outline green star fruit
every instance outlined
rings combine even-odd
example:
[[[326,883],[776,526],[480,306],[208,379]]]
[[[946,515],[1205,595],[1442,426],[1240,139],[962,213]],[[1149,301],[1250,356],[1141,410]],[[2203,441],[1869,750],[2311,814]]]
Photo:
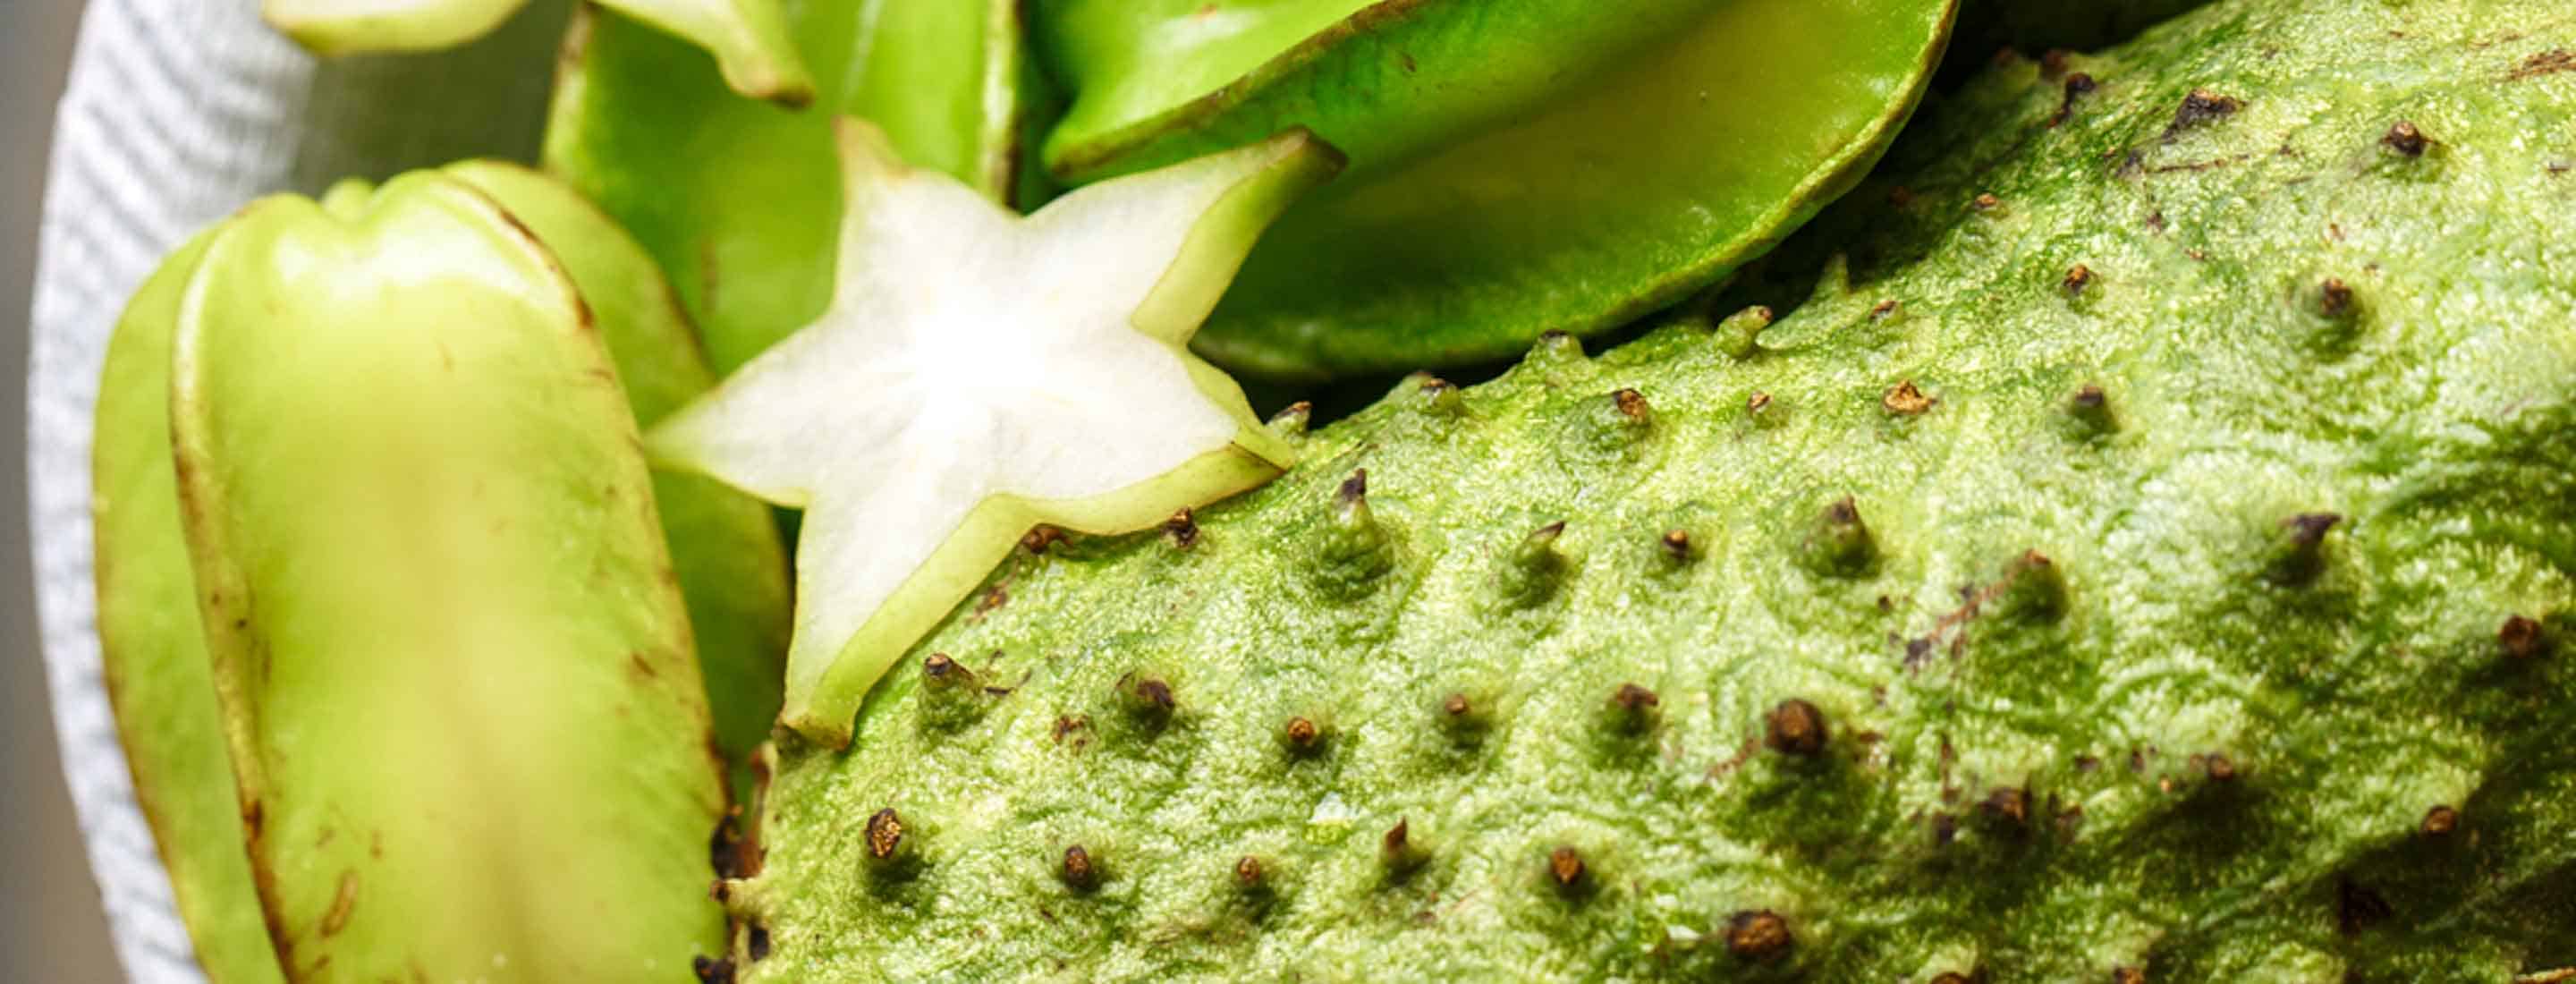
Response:
[[[741,94],[795,107],[812,98],[815,82],[797,53],[789,28],[789,21],[778,0],[600,0],[604,5],[713,55],[725,83]],[[262,18],[303,45],[323,55],[442,49],[462,44],[491,33],[526,5],[529,0],[262,0]]]

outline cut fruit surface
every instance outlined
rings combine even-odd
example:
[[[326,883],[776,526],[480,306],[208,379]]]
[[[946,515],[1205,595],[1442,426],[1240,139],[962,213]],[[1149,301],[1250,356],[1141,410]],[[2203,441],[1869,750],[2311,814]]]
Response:
[[[657,461],[706,473],[781,505],[806,508],[797,551],[797,617],[787,676],[785,723],[821,741],[843,742],[859,702],[881,673],[954,606],[1035,523],[1099,532],[1131,530],[1267,481],[1293,456],[1254,419],[1238,387],[1183,348],[1262,228],[1294,197],[1331,175],[1339,158],[1303,133],[1079,192],[1021,219],[947,176],[903,167],[875,127],[847,120],[840,129],[846,207],[834,304],[818,321],[766,353],[648,436]]]

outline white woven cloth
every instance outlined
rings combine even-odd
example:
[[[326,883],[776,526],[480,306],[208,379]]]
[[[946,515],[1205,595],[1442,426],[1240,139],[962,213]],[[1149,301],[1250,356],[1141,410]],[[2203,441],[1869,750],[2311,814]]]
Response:
[[[396,168],[472,154],[524,152],[531,144],[551,69],[549,54],[563,7],[532,10],[480,50],[480,69],[453,55],[340,63],[323,68],[259,22],[256,0],[90,0],[58,118],[47,178],[33,306],[29,392],[31,521],[40,624],[62,761],[122,965],[135,982],[203,982],[134,792],[103,685],[93,596],[89,466],[91,415],[106,342],[126,299],[169,250],[262,193],[313,188],[342,172],[381,177]],[[512,45],[503,64],[526,66],[492,75],[493,49]]]

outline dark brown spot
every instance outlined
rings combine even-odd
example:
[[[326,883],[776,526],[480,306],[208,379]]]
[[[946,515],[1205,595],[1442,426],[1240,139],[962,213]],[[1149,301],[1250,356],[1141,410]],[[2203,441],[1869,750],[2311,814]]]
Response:
[[[1644,396],[1638,390],[1631,388],[1623,388],[1612,394],[1613,405],[1621,415],[1632,420],[1643,420],[1647,418],[1650,409]]]
[[[2111,984],[2147,984],[2147,976],[2143,969],[2132,967],[2122,966],[2113,968],[2111,976]]]
[[[1900,302],[1894,299],[1887,299],[1879,302],[1873,307],[1870,313],[1870,318],[1875,321],[1883,321],[1895,314],[1900,306]]]
[[[2443,837],[2453,832],[2458,827],[2459,815],[2455,809],[2446,805],[2437,805],[2427,812],[2420,825],[2420,832],[2427,837]]]
[[[2081,294],[2094,281],[2094,275],[2088,266],[2079,263],[2070,268],[2061,281],[2061,289],[2069,295]]]
[[[1162,530],[1167,540],[1177,548],[1186,550],[1194,546],[1199,540],[1200,532],[1191,510],[1184,508],[1176,512],[1163,523]]]
[[[1363,501],[1367,493],[1367,473],[1365,469],[1357,469],[1339,485],[1336,494],[1337,503],[1346,506]]]
[[[1773,404],[1773,399],[1768,393],[1756,392],[1749,397],[1746,406],[1748,414],[1759,417]]]
[[[1314,410],[1310,401],[1299,401],[1289,405],[1270,418],[1268,423],[1271,428],[1295,434],[1304,434]]]
[[[2242,100],[2203,88],[2195,88],[2184,99],[2166,133],[2168,139],[2183,131],[2230,116],[2242,109]]]
[[[729,811],[718,823],[710,839],[709,853],[711,868],[718,879],[729,879],[744,877],[747,873],[744,867],[744,841],[738,817]]]
[[[2098,87],[2096,80],[2088,74],[2079,72],[2068,75],[2064,81],[2061,103],[2048,121],[2048,127],[2053,128],[2061,126],[2071,118],[2079,98],[2095,91]]]
[[[1971,208],[1978,212],[1993,212],[2002,206],[2002,200],[1995,194],[1989,192],[1977,194],[1971,201]]]
[[[1902,417],[1918,416],[1932,409],[1937,400],[1926,396],[1912,380],[1905,380],[1890,389],[1882,397],[1882,407],[1889,414]]]
[[[1233,869],[1236,883],[1241,889],[1254,890],[1264,886],[1266,875],[1264,865],[1258,857],[1247,855],[1240,858]]]
[[[1679,529],[1666,531],[1660,538],[1661,546],[1666,555],[1675,561],[1686,561],[1692,559],[1693,551],[1691,537],[1687,531]]]
[[[2342,521],[2341,515],[2330,513],[2310,513],[2292,516],[2281,521],[2282,535],[2271,564],[2270,575],[2277,583],[2294,587],[2305,585],[2317,579],[2325,570],[2324,540]]]
[[[2517,615],[2508,618],[2499,630],[2497,638],[2500,646],[2508,657],[2519,660],[2536,659],[2544,654],[2547,647],[2542,624],[2534,619]]]
[[[2520,66],[2507,76],[2507,81],[2522,81],[2558,72],[2576,71],[2576,53],[2565,49],[2553,49],[2548,51],[2537,53],[2527,58]]]
[[[2029,813],[2029,797],[2026,791],[2016,788],[2000,788],[1993,791],[1981,805],[1981,809],[1989,816],[2016,825],[2026,824]]]
[[[1176,697],[1170,685],[1159,677],[1145,676],[1135,680],[1128,691],[1130,709],[1142,716],[1157,718],[1168,717],[1176,706]]]
[[[974,674],[947,654],[941,653],[932,653],[923,660],[923,674],[926,682],[933,687],[946,687],[970,685],[974,682]]]
[[[1087,892],[1097,886],[1099,873],[1088,851],[1079,844],[1067,847],[1063,853],[1059,870],[1059,877],[1064,884],[1078,892]]]
[[[1771,910],[1739,911],[1730,918],[1726,935],[1728,950],[1736,957],[1747,960],[1772,960],[1784,955],[1792,947],[1793,939],[1786,920]]]
[[[905,831],[905,826],[895,810],[889,807],[877,811],[866,823],[864,831],[867,853],[874,860],[883,861],[893,859],[901,847]]]
[[[1066,540],[1063,530],[1050,525],[1040,525],[1033,528],[1021,539],[1020,546],[1031,554],[1044,554],[1053,546]]]
[[[1303,716],[1293,716],[1287,722],[1283,730],[1283,737],[1291,750],[1299,752],[1311,751],[1319,744],[1321,737],[1320,730],[1312,720]]]
[[[1548,860],[1548,872],[1560,889],[1573,889],[1583,884],[1589,872],[1578,850],[1574,847],[1561,845],[1553,849]]]
[[[734,964],[730,958],[714,958],[701,955],[694,958],[692,966],[693,971],[700,984],[734,984],[736,978]]]
[[[2318,312],[2328,319],[2339,319],[2351,312],[2354,300],[2354,292],[2346,282],[2338,278],[2326,278],[2319,287]]]
[[[1932,978],[1929,984],[1971,984],[1971,977],[1955,972],[1944,972]]]
[[[1813,704],[1801,699],[1792,699],[1779,704],[1766,717],[1766,746],[1785,755],[1812,757],[1822,754],[1828,742],[1828,725],[1822,712]]]
[[[1401,819],[1381,837],[1380,861],[1392,876],[1402,877],[1420,867],[1428,858],[1428,852],[1410,836],[1409,817]]]
[[[2388,901],[2376,891],[2346,878],[2337,884],[2337,916],[2339,929],[2346,935],[2357,934],[2393,916],[2395,911]]]
[[[747,930],[746,950],[750,960],[756,962],[765,960],[771,952],[771,940],[769,932],[764,926],[752,925]]]
[[[975,617],[980,618],[1006,605],[1009,600],[1008,588],[1002,584],[994,584],[978,600],[973,613]]]
[[[1470,716],[1473,711],[1472,703],[1464,693],[1454,692],[1444,697],[1441,703],[1442,713],[1453,719],[1462,719]]]
[[[2238,776],[2237,768],[2228,755],[2213,753],[2206,757],[2204,766],[2207,777],[2215,782],[2230,782]]]
[[[1636,714],[1652,710],[1659,705],[1659,697],[1653,691],[1633,683],[1624,683],[1616,689],[1611,699],[1613,706],[1625,712]]]
[[[2390,151],[2407,158],[2420,158],[2429,148],[2430,140],[2414,123],[2402,120],[2392,125],[2379,142]]]
[[[1088,728],[1090,722],[1087,716],[1058,716],[1051,728],[1051,739],[1061,745],[1068,734]],[[1077,747],[1082,743],[1078,738]]]

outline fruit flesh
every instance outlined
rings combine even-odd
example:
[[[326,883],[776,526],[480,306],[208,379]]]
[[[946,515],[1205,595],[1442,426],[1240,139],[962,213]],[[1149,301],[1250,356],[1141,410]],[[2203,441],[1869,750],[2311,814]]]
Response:
[[[1382,405],[1306,438],[1299,470],[1170,534],[1072,542],[1013,562],[870,697],[851,753],[787,745],[768,805],[765,871],[733,892],[773,945],[747,980],[821,981],[1040,973],[1110,981],[1241,977],[1517,979],[2104,980],[2506,980],[2576,964],[2576,752],[2562,739],[2576,687],[2576,442],[2576,241],[2558,219],[2576,199],[2576,74],[2554,69],[2576,26],[2554,3],[2441,0],[2389,7],[2293,0],[2215,5],[2101,57],[2068,60],[2097,86],[2076,96],[2028,61],[1995,68],[1918,123],[1887,172],[1806,232],[1732,298],[1783,311],[1745,360],[1705,326],[1677,324],[1593,358],[1552,340],[1501,381],[1464,391],[1407,383]],[[919,665],[934,652],[993,691],[938,684]],[[863,822],[889,809],[905,832],[879,860]],[[1556,875],[1560,846],[1583,864],[1571,885]]]
[[[213,679],[200,624],[172,464],[168,402],[171,343],[184,293],[205,246],[203,235],[177,251],[138,292],[119,322],[104,365],[94,431],[95,547],[103,671],[139,803],[150,825],[199,964],[215,984],[261,984],[283,980],[260,916]]]
[[[212,238],[182,301],[173,357],[171,417],[182,515],[258,893],[279,962],[289,980],[402,978],[537,980],[674,978],[722,939],[723,916],[706,897],[707,840],[725,803],[682,603],[671,576],[632,419],[588,315],[550,254],[487,199],[455,179],[423,174],[396,179],[361,207],[344,193],[329,211],[292,197],[255,203]]]
[[[1023,219],[948,177],[904,166],[874,126],[845,119],[841,132],[846,208],[834,305],[820,318],[652,431],[646,439],[657,463],[715,477],[779,505],[806,510],[798,541],[796,629],[788,661],[784,723],[820,742],[845,743],[856,706],[875,681],[1039,522],[1090,532],[1130,532],[1270,480],[1293,459],[1283,443],[1263,430],[1233,381],[1187,354],[1185,346],[1261,229],[1299,194],[1330,177],[1339,159],[1303,132],[1074,193]]]
[[[1072,92],[1071,111],[1047,141],[1048,166],[1060,178],[1086,181],[1232,145],[1290,125],[1306,125],[1352,157],[1351,175],[1291,212],[1262,244],[1198,344],[1214,360],[1242,374],[1297,380],[1508,358],[1545,330],[1597,333],[1677,301],[1752,259],[1851,185],[1905,120],[1946,43],[1953,4],[1920,0],[1664,0],[1619,5],[1519,0],[1486,4],[1403,2],[1369,5],[1261,58],[1248,43],[1277,43],[1349,4],[1062,4],[1042,8],[1047,40]]]
[[[629,229],[663,267],[705,341],[709,360],[719,374],[730,372],[820,314],[830,300],[836,219],[841,211],[831,121],[845,113],[881,122],[906,160],[956,176],[998,200],[1010,199],[1022,183],[1017,150],[1034,99],[1013,2],[819,0],[790,7],[787,25],[804,62],[823,81],[810,105],[799,112],[740,98],[726,89],[705,55],[610,10],[578,12],[545,136],[544,164]]]

